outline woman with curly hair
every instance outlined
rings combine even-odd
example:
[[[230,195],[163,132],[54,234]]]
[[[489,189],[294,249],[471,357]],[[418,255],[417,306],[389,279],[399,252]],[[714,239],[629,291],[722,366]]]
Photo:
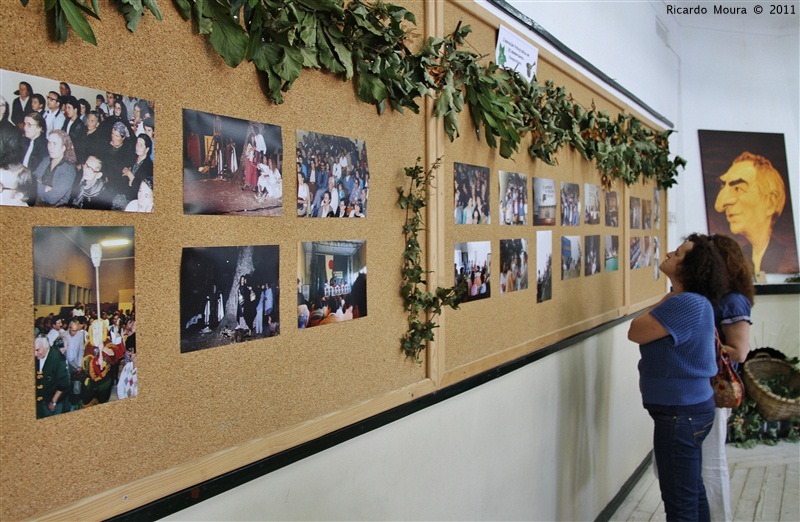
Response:
[[[739,244],[733,239],[724,235],[716,234],[709,237],[724,261],[728,280],[728,290],[714,307],[715,325],[726,351],[735,365],[746,360],[750,347],[749,341],[751,320],[750,315],[751,308],[754,303],[754,289],[751,265],[746,259]],[[727,437],[727,421],[731,410],[727,408],[716,408],[714,426],[702,445],[703,465],[702,473],[710,508],[711,520],[727,521],[732,519],[730,508],[730,478],[725,449],[725,444]]]
[[[72,140],[66,132],[61,130],[54,130],[47,136],[47,144],[49,160],[42,160],[34,173],[38,183],[37,190],[39,202],[45,206],[64,206],[69,202],[73,185],[77,172],[75,166],[77,160]]]
[[[702,443],[713,425],[715,413],[714,393],[709,379],[717,373],[715,353],[714,314],[712,303],[716,303],[725,291],[727,283],[722,259],[707,236],[693,234],[673,252],[668,253],[660,269],[672,282],[672,291],[656,304],[633,320],[627,337],[640,345],[641,358],[639,363],[640,385],[644,406],[654,421],[654,453],[667,520],[709,520],[709,507],[702,477]]]

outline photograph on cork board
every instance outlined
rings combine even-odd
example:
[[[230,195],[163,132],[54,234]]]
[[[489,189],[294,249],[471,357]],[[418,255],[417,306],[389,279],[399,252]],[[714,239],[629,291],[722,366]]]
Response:
[[[367,249],[365,240],[303,242],[298,244],[298,268],[297,283],[298,329],[303,329],[367,317],[367,266],[366,253]]]
[[[590,235],[585,237],[585,275],[588,276],[596,274],[601,271],[600,258],[600,235]]]
[[[457,286],[465,285],[466,290],[462,298],[462,302],[472,301],[489,298],[491,294],[490,276],[491,272],[491,241],[457,242],[454,249],[454,281]]]
[[[359,139],[322,134],[301,130],[296,131],[297,144],[296,151],[296,169],[298,186],[297,203],[297,217],[343,217],[362,218],[367,216],[370,176],[366,143]]]
[[[255,216],[282,216],[282,171],[283,151],[281,127],[271,124],[246,120],[187,109],[183,109],[184,193],[184,214]]]
[[[641,220],[641,202],[640,198],[636,197],[630,197],[630,229],[642,229]]]
[[[536,237],[537,277],[537,304],[552,299],[552,231],[537,231]]]
[[[36,385],[36,418],[44,418],[136,396],[138,392],[138,378],[136,362],[135,272],[134,227],[96,227],[81,226],[77,227],[33,227],[33,266],[34,346]]]
[[[619,212],[618,193],[615,191],[605,191],[605,198],[606,202],[605,211],[605,226],[618,227],[619,225]]]
[[[619,236],[615,235],[605,235],[605,271],[617,271],[619,268]]]
[[[518,239],[500,240],[500,273],[499,277],[500,287],[500,293],[505,294],[516,291],[528,289],[528,239]]]
[[[725,234],[736,239],[755,272],[790,274],[799,273],[797,245],[789,180],[791,174],[797,180],[798,172],[790,173],[783,134],[700,130],[699,136],[708,229],[709,234]]]
[[[654,189],[653,206],[653,227],[656,231],[661,229],[661,191],[657,188]]]
[[[658,280],[660,276],[660,266],[661,262],[660,247],[660,237],[654,235],[653,240],[653,256],[654,276],[654,280]]]
[[[487,167],[470,165],[456,162],[454,166],[454,185],[455,205],[454,220],[455,224],[491,224],[489,176],[491,170]]]
[[[528,222],[528,176],[516,173],[504,171],[499,171],[500,219],[500,225],[526,225]]]
[[[556,224],[556,209],[557,201],[555,180],[546,178],[533,178],[533,226],[551,226]]]
[[[585,212],[584,220],[585,224],[591,224],[595,225],[600,223],[600,187],[592,184],[584,184]]]
[[[583,257],[580,236],[562,236],[561,241],[562,280],[571,279],[580,277]]]
[[[643,262],[642,257],[643,257],[642,250],[642,241],[640,237],[630,237],[630,269],[637,269],[643,266],[642,263]]]
[[[69,84],[61,81],[0,69],[0,136],[3,155],[3,188],[0,203],[5,206],[30,206],[139,212],[153,212],[153,169],[155,142],[155,110],[152,102],[95,88]]]
[[[204,247],[184,248],[182,253],[180,286],[181,338],[181,352],[183,353],[280,335],[279,306],[279,245],[242,246]]]
[[[643,230],[652,230],[652,200],[646,199],[642,199],[641,202],[642,222],[642,226]]]
[[[580,226],[581,211],[580,188],[578,184],[563,182],[561,184],[561,226]]]

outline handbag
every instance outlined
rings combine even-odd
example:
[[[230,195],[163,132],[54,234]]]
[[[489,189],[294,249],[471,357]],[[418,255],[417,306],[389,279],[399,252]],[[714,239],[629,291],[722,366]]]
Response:
[[[740,406],[744,395],[744,386],[740,377],[733,367],[729,356],[724,350],[724,346],[720,339],[719,334],[715,329],[716,349],[716,358],[718,370],[717,375],[711,378],[711,384],[714,391],[715,404],[717,408],[735,408]]]

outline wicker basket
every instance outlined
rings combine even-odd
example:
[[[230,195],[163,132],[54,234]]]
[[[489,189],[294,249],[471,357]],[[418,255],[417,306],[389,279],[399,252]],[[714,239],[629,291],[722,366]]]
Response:
[[[744,363],[744,381],[746,393],[755,401],[758,412],[768,421],[787,420],[793,418],[800,418],[800,398],[789,399],[776,395],[760,384],[758,379],[780,376],[785,376],[787,387],[795,391],[800,390],[800,372],[796,371],[792,365],[782,360],[765,356],[759,356]]]

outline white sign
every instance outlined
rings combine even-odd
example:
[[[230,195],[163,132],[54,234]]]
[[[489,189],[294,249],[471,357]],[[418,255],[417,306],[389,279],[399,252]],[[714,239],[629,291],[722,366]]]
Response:
[[[496,51],[495,61],[501,67],[510,70],[514,70],[531,82],[536,74],[538,59],[538,49],[521,38],[504,26],[501,25],[499,30]]]

